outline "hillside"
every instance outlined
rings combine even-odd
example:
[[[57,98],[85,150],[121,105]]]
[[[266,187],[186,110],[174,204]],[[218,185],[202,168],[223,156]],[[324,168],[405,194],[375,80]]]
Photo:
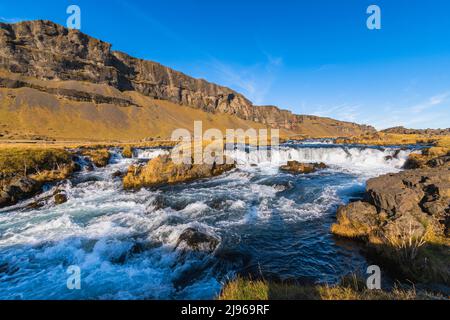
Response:
[[[88,36],[76,30],[70,30],[48,21],[32,21],[13,24],[0,23],[0,134],[5,138],[11,139],[41,136],[62,139],[128,140],[159,136],[168,138],[174,128],[192,128],[194,120],[204,120],[205,127],[228,128],[269,127],[282,129],[283,134],[289,136],[300,135],[315,137],[353,136],[376,131],[372,127],[313,116],[297,115],[273,106],[255,106],[244,96],[228,88],[190,77],[155,62],[137,59],[120,52],[112,51],[111,45]]]

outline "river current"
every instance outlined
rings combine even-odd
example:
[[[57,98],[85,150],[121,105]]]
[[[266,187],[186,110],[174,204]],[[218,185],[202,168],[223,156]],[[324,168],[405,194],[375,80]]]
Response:
[[[355,245],[335,239],[328,230],[335,219],[337,207],[362,196],[367,179],[386,173],[399,171],[412,150],[394,147],[342,146],[312,143],[286,144],[272,154],[276,159],[327,163],[328,169],[308,175],[295,175],[281,172],[274,161],[268,161],[257,150],[237,151],[231,154],[238,162],[237,169],[215,178],[151,190],[146,188],[136,192],[123,190],[120,178],[113,178],[114,172],[127,170],[129,165],[144,161],[169,151],[161,149],[138,149],[133,159],[124,159],[118,150],[111,150],[113,155],[108,166],[91,171],[84,169],[71,179],[55,185],[49,185],[45,193],[15,206],[0,210],[0,299],[212,299],[219,293],[224,283],[239,274],[261,275],[265,278],[333,283],[348,273],[364,270],[368,264]],[[179,235],[188,228],[193,228],[220,240],[214,252],[196,252],[177,245]],[[41,208],[30,208],[28,204],[52,194],[57,187],[68,195],[68,202],[56,207],[50,199]],[[78,266],[81,271],[81,290],[68,290],[67,283],[69,266]]]

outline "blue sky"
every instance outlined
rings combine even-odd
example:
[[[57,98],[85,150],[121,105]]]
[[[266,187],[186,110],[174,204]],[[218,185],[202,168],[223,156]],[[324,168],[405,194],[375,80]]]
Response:
[[[47,19],[65,25],[67,19],[66,8],[72,4],[80,5],[82,16],[82,31],[113,44],[113,49],[126,52],[137,57],[156,61],[190,75],[228,86],[244,94],[256,104],[271,104],[303,114],[312,114],[374,125],[379,128],[401,125],[414,128],[429,128],[450,127],[450,0],[299,0],[255,1],[167,0],[54,1],[18,0],[0,2],[0,19],[9,22],[24,20]],[[382,30],[369,30],[366,26],[366,8],[374,3],[381,8]]]

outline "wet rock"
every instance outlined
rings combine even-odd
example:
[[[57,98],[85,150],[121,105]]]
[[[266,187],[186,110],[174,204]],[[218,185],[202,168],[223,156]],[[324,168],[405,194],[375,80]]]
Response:
[[[0,207],[3,207],[13,205],[22,200],[29,198],[38,193],[41,189],[42,183],[30,178],[26,177],[20,177],[15,179],[3,188],[0,192]]]
[[[2,190],[0,190],[0,208],[5,207],[11,204],[11,199],[10,195],[6,192]]]
[[[427,166],[434,168],[441,167],[447,165],[447,166],[450,165],[450,156],[442,156],[430,160],[427,162]]]
[[[112,175],[112,177],[113,179],[118,178],[120,178],[124,176],[124,175],[125,174],[120,171],[115,171]]]
[[[181,243],[185,243],[187,247],[193,251],[197,251],[208,252],[210,253],[214,251],[221,241],[215,237],[193,228],[188,228],[182,232],[182,233],[179,237],[176,247],[178,248]]]
[[[31,209],[33,210],[41,208],[45,205],[45,201],[39,200],[35,201],[34,201],[28,205],[27,204],[27,209]]]
[[[64,203],[68,201],[67,195],[63,193],[58,193],[54,195],[54,199],[55,205],[59,205]]]
[[[319,170],[327,168],[327,166],[323,163],[301,163],[297,161],[289,161],[286,166],[282,166],[281,165],[280,170],[291,173],[296,174],[306,174],[313,173]]]
[[[151,204],[153,210],[158,210],[163,209],[169,207],[169,205],[167,199],[162,195],[160,194],[155,197]]]

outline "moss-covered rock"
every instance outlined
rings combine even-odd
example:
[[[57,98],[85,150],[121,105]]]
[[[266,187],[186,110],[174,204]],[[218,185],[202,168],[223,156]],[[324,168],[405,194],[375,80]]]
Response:
[[[123,180],[124,188],[129,189],[138,189],[144,187],[155,187],[167,184],[173,184],[191,181],[198,179],[214,177],[235,168],[235,164],[221,164],[217,163],[209,164],[175,164],[168,155],[163,155],[149,161],[145,166],[131,166]]]
[[[315,172],[319,170],[327,168],[327,166],[323,163],[301,163],[297,161],[288,161],[287,165],[283,166],[280,167],[280,170],[291,173],[296,174],[307,174]]]

